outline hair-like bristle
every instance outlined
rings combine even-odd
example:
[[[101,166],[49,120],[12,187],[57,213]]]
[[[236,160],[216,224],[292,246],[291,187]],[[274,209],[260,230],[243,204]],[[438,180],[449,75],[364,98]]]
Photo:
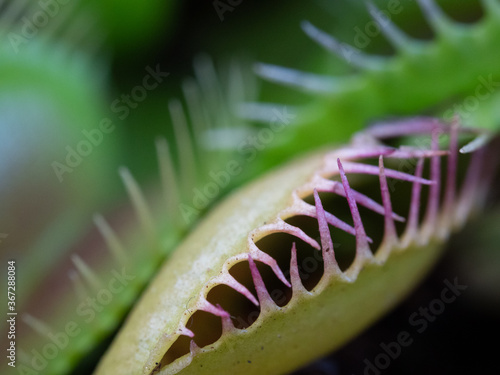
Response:
[[[193,130],[193,134],[202,134],[209,130],[213,124],[210,123],[208,114],[202,103],[202,95],[199,87],[195,79],[189,78],[182,83],[182,89],[187,108],[187,113]],[[203,145],[200,141],[197,148],[200,149]],[[200,137],[195,138],[199,141]]]
[[[96,291],[101,289],[105,286],[96,274],[87,264],[80,256],[74,254],[71,256],[71,260],[83,279],[90,287]]]
[[[194,60],[193,65],[196,79],[203,97],[204,104],[204,108],[208,115],[208,120],[209,126],[225,127],[230,124],[230,119],[228,116],[228,112],[225,99],[218,74],[213,61],[208,55],[198,55]]]
[[[180,175],[183,187],[186,188],[196,185],[197,168],[197,164],[194,158],[194,153],[193,144],[189,132],[186,119],[182,105],[179,100],[171,100],[168,106],[172,122],[177,148],[177,152],[179,156]]]
[[[180,202],[178,179],[174,167],[168,143],[165,138],[161,137],[156,140],[156,147],[162,190],[165,202],[166,212],[172,217],[174,217]]]
[[[21,314],[21,318],[25,324],[29,326],[31,328],[38,334],[42,337],[47,337],[52,331],[50,327],[45,323],[39,319],[36,318],[30,314],[26,313]]]
[[[96,226],[103,237],[109,250],[115,259],[119,264],[124,265],[128,263],[128,258],[127,254],[118,237],[114,231],[103,216],[99,214],[94,214],[93,220]]]
[[[156,229],[154,225],[154,220],[143,193],[137,183],[128,169],[124,167],[119,168],[119,173],[125,186],[127,190],[128,195],[132,202],[135,210],[139,219],[144,232],[150,236],[150,238],[154,238]]]

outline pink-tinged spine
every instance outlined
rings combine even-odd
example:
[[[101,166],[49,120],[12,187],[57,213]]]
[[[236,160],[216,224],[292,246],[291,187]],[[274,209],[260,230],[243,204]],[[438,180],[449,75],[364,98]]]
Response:
[[[314,193],[314,197],[317,214],[317,218],[319,229],[321,241],[322,252],[324,264],[324,274],[331,276],[340,274],[341,272],[340,268],[335,258],[335,254],[332,240],[327,221],[326,222],[325,212],[318,194],[317,190],[315,188]]]
[[[359,212],[356,202],[352,196],[350,186],[340,159],[337,159],[338,166],[345,192],[346,192],[346,196],[353,220],[356,231],[356,253],[355,262],[361,262],[363,263],[365,259],[369,259],[373,257],[368,242],[366,234]]]

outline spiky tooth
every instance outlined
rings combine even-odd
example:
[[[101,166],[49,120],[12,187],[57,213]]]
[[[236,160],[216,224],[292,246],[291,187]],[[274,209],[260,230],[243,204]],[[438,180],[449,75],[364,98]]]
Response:
[[[374,175],[379,175],[379,167],[365,164],[346,162],[344,165],[344,169],[346,173],[356,173]],[[413,182],[418,182],[422,184],[429,185],[435,184],[434,181],[416,177],[412,175],[394,170],[390,169],[385,169],[386,176],[392,178],[404,181]],[[439,160],[439,156],[435,158]]]
[[[307,92],[320,93],[332,93],[338,91],[339,83],[332,77],[317,75],[317,74],[302,72],[297,70],[264,63],[257,63],[254,69],[257,75],[269,81],[300,89]]]
[[[187,336],[193,338],[195,336],[193,332],[184,326],[182,326],[177,330],[180,335]]]
[[[127,192],[140,221],[140,223],[145,233],[151,238],[155,238],[155,230],[154,221],[151,213],[142,191],[130,172],[127,167],[119,167],[119,173],[121,177],[126,188]]]
[[[255,233],[258,237],[258,232],[264,233],[267,235],[271,233],[287,233],[296,237],[302,240],[307,243],[314,248],[319,250],[320,246],[318,243],[299,228],[295,226],[291,225],[280,219],[274,223],[261,226]]]
[[[417,238],[418,227],[419,223],[419,215],[421,195],[422,184],[417,181],[413,182],[408,219],[407,224],[404,235],[402,237],[402,247],[406,247],[413,241]],[[417,163],[415,171],[415,177],[421,177],[423,172],[424,160],[423,158],[420,158]]]
[[[93,221],[106,242],[107,247],[116,260],[122,265],[128,264],[128,259],[127,255],[116,234],[103,216],[99,214],[95,214],[93,217]]]
[[[284,211],[283,217],[290,217],[294,216],[303,215],[308,216],[313,218],[317,218],[317,213],[315,207],[305,202],[299,198],[292,207]],[[330,213],[325,211],[326,221],[331,225],[343,231],[352,235],[355,235],[355,229],[351,226]]]
[[[196,341],[192,340],[190,342],[190,355],[193,357],[201,352],[201,350],[195,342]]]
[[[428,202],[426,210],[426,214],[422,228],[422,237],[425,239],[430,237],[435,232],[437,223],[437,217],[439,208],[440,200],[441,174],[441,158],[437,156],[431,158],[430,162],[431,164],[430,168],[431,180],[433,183],[430,187]],[[438,136],[441,134],[437,131],[432,132],[431,149],[434,150],[439,150]]]
[[[179,196],[178,181],[175,171],[170,151],[167,140],[161,137],[156,140],[156,147],[162,190],[165,201],[166,211],[169,215],[173,216],[179,206],[180,200]]]
[[[382,243],[380,253],[384,260],[389,256],[390,252],[394,246],[398,242],[398,238],[393,218],[392,217],[392,206],[391,201],[390,194],[385,173],[385,168],[383,162],[383,158],[381,155],[379,158],[379,170],[380,168],[379,180],[380,184],[382,201],[384,206],[385,211],[384,220],[384,235]]]
[[[384,207],[372,199],[367,196],[352,189],[351,190],[352,194],[357,203],[379,214],[384,215],[385,213]],[[342,184],[337,181],[322,179],[323,181],[317,188],[318,191],[328,192],[332,192],[340,196],[345,197],[345,192]],[[402,222],[404,222],[405,218],[392,212],[391,217],[395,220]]]
[[[490,142],[493,137],[493,135],[489,133],[484,133],[479,135],[470,142],[460,148],[459,152],[463,154],[472,153],[485,146]]]
[[[95,290],[100,290],[105,286],[95,273],[86,263],[80,256],[76,255],[72,255],[71,260],[75,266],[82,277],[87,283],[90,286]]]
[[[272,269],[275,274],[287,287],[291,287],[291,285],[285,277],[282,271],[278,265],[275,259],[268,254],[262,251],[257,247],[253,241],[249,240],[248,245],[250,250],[249,254],[254,260],[259,261],[263,263],[268,265]]]
[[[371,147],[366,147],[366,144],[356,147],[352,147],[344,148],[327,155],[325,159],[325,165],[324,169],[327,171],[332,171],[336,172],[338,168],[336,162],[336,158],[340,158],[344,160],[372,158],[378,157],[380,154],[385,156],[390,155],[398,150],[393,147],[378,145]]]
[[[297,260],[297,254],[296,245],[294,241],[291,250],[290,271],[290,275],[292,292],[294,297],[301,295],[307,294],[308,292],[304,287],[301,280]]]
[[[211,120],[218,118],[217,111],[223,111],[222,104],[224,101],[224,97],[219,79],[212,59],[207,54],[201,54],[195,57],[193,65],[195,73],[196,79],[200,87],[203,97],[206,102],[205,109],[212,112],[207,114],[209,115]]]
[[[197,164],[194,159],[195,152],[194,154],[193,144],[188,129],[187,121],[181,102],[176,99],[168,102],[168,107],[173,127],[174,135],[178,148],[177,152],[179,156],[179,160],[181,175],[182,186],[185,188],[189,188],[195,185],[196,177]]]
[[[365,232],[356,202],[353,197],[351,191],[343,166],[339,158],[337,160],[338,166],[345,192],[346,192],[346,196],[353,220],[356,233],[356,254],[355,259],[349,270],[353,272],[356,276],[367,259],[368,260],[373,258],[367,239],[366,233]]]
[[[317,218],[321,241],[322,252],[324,264],[324,273],[330,277],[341,274],[341,271],[335,258],[335,255],[333,243],[326,218],[322,203],[319,197],[317,190],[315,188],[314,193],[314,197],[317,215],[316,214]]]
[[[369,70],[379,70],[384,67],[384,59],[380,57],[371,56],[363,53],[357,49],[347,44],[340,43],[336,38],[320,30],[306,20],[301,23],[302,30],[312,39],[327,50],[333,53],[350,64],[358,68]]]
[[[375,5],[371,0],[367,0],[366,3],[369,13],[379,26],[381,31],[385,35],[388,40],[396,49],[404,52],[413,49],[417,45],[417,41],[415,39],[411,38],[394,24],[389,18],[383,17],[381,11]]]
[[[205,297],[201,297],[197,303],[197,309],[207,312],[220,317],[229,317],[230,315],[228,312],[223,309],[219,307],[217,307],[210,303]]]
[[[248,289],[243,285],[236,280],[233,276],[226,272],[224,272],[214,280],[214,284],[224,284],[230,287],[234,290],[243,295],[255,305],[258,306],[258,301]]]
[[[221,318],[222,322],[222,334],[226,334],[232,332],[236,329],[232,321],[230,316],[226,316]],[[216,307],[221,308],[221,307],[218,303]]]
[[[248,261],[253,281],[261,308],[261,314],[264,312],[274,310],[278,307],[277,306],[272,299],[269,294],[263,280],[251,255],[249,253],[248,257]]]

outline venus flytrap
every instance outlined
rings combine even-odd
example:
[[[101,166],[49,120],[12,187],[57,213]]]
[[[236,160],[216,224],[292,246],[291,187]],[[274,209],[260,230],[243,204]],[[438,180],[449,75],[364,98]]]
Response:
[[[320,152],[255,182],[208,215],[203,224],[191,234],[157,278],[155,290],[146,293],[98,369],[98,373],[150,374],[155,373],[283,373],[339,346],[383,314],[410,290],[431,266],[450,231],[465,224],[467,216],[482,200],[494,149],[485,147],[498,129],[498,96],[494,93],[480,101],[467,120],[469,126],[483,128],[475,142],[464,144],[463,151],[473,152],[465,181],[454,177],[458,133],[475,131],[420,117],[391,126],[371,128],[350,144]],[[257,152],[255,160],[240,176],[243,181],[255,176],[279,161],[297,153],[297,148],[315,149],[333,140],[343,139],[372,121],[388,116],[428,113],[449,119],[451,104],[474,94],[479,77],[491,77],[492,82],[498,81],[498,2],[484,0],[485,18],[476,24],[466,26],[453,23],[426,1],[421,2],[437,31],[435,40],[424,43],[402,35],[388,22],[381,29],[396,46],[396,57],[381,58],[355,52],[356,73],[340,77],[324,77],[262,64],[256,70],[266,78],[313,94],[311,104],[292,109],[297,116],[282,139],[270,143]],[[127,264],[136,278],[127,290],[95,316],[95,322],[39,373],[67,373],[74,363],[114,329],[139,291],[155,273],[156,265],[183,237],[198,214],[183,223],[177,210],[180,203],[191,202],[193,188],[204,186],[203,178],[212,168],[221,168],[204,148],[204,136],[220,124],[256,131],[224,112],[231,97],[219,97],[209,69],[199,69],[195,88],[187,83],[183,86],[193,138],[185,130],[186,119],[175,100],[168,107],[172,114],[175,142],[157,141],[162,190],[143,192],[127,169],[120,169],[138,220],[125,229],[96,215],[96,222],[114,259],[87,267],[103,281],[115,262]],[[428,146],[424,149],[391,148],[377,143],[377,138],[405,137],[402,144],[417,137],[415,133],[424,133]],[[306,34],[340,56],[346,48],[308,22],[303,24]],[[283,105],[253,103],[244,116],[267,124],[273,119],[269,107],[279,108]],[[70,273],[76,289],[90,294],[97,279],[82,271]],[[300,266],[311,252],[321,253],[323,267],[309,271]],[[56,309],[69,320],[80,299],[64,300],[65,308]],[[450,146],[440,151],[433,130],[446,133]],[[370,214],[382,215],[384,226],[375,231],[370,230]],[[447,172],[446,185],[438,182],[439,164]],[[401,172],[393,163],[404,162],[417,168]],[[425,219],[419,215],[421,201],[428,201]],[[423,180],[425,158],[432,173]],[[366,184],[378,194],[372,196],[362,189]],[[225,153],[218,161],[226,162],[235,154]],[[28,354],[23,363],[31,363]]]
[[[499,118],[491,109],[498,98],[493,94],[480,103],[472,115],[485,121],[473,123],[484,129],[474,142],[461,148],[462,152],[473,152],[467,175],[461,184],[457,178],[458,152],[459,120],[455,118],[452,125],[444,125],[438,119],[417,118],[397,124],[373,127],[357,138],[354,144],[293,163],[253,183],[232,196],[205,218],[165,265],[130,317],[97,370],[97,374],[115,371],[131,374],[285,373],[340,346],[389,309],[410,290],[433,264],[450,233],[464,224],[471,211],[485,197],[479,177],[486,174],[483,164],[495,151],[484,147],[498,128]],[[467,77],[440,70],[442,66],[458,59],[474,72],[496,70],[487,62],[462,56],[460,49],[467,40],[468,49],[483,49],[485,45],[479,39],[496,27],[499,5],[492,1],[483,1],[487,15],[478,25],[464,26],[453,23],[430,1],[419,1],[424,13],[437,33],[436,40],[426,44],[409,40],[404,44],[394,25],[385,21],[381,28],[397,50],[397,57],[385,59],[357,53],[351,61],[361,72],[337,80],[319,79],[310,74],[264,65],[258,67],[259,74],[269,79],[316,93],[318,99],[311,107],[324,111],[308,118],[309,110],[304,111],[293,135],[305,140],[312,121],[321,121],[330,116],[357,129],[358,123],[385,114],[415,113],[431,105],[438,106],[452,94],[474,89],[477,84],[477,72]],[[397,231],[387,178],[413,182],[404,232]],[[298,246],[322,251],[323,271],[316,284],[303,285],[297,264]],[[335,254],[329,225],[355,236],[355,257],[342,268]],[[353,227],[334,216],[335,210],[325,210],[317,191],[338,193],[340,185],[351,214]],[[348,175],[378,175],[382,205],[352,189]],[[384,215],[384,224],[375,247],[365,231],[358,204]],[[420,134],[429,135],[430,149],[386,148],[373,140],[397,137],[412,138]],[[344,48],[335,39],[305,22],[302,29],[315,41],[345,59]],[[236,327],[234,322],[241,322],[239,314],[251,314],[253,308],[242,309],[243,303],[221,286],[231,288],[257,307],[258,318],[247,326]],[[384,160],[417,159],[415,176],[385,168]],[[293,226],[289,221],[296,216],[316,218],[321,241],[316,241],[301,225]],[[288,297],[284,304],[276,305],[269,286],[278,284]],[[275,240],[270,248],[261,249],[258,244],[271,242],[268,237],[285,235],[295,238],[287,241]],[[439,149],[439,133],[449,134],[449,150],[444,152]],[[436,82],[450,81],[431,91],[417,81]],[[424,157],[429,159],[429,179],[422,179]],[[419,217],[422,199],[426,200],[425,216]],[[363,161],[374,157],[379,159],[378,167]],[[421,197],[422,185],[429,185],[426,199]],[[446,176],[446,182],[441,181],[442,168]],[[402,87],[406,90],[404,96],[397,93]],[[287,247],[292,249],[289,257],[285,256]],[[401,183],[392,194],[397,196]],[[440,161],[446,153],[446,164]]]
[[[437,130],[449,133],[449,150],[438,150],[437,137],[432,136],[432,148],[425,150],[406,147],[394,148],[376,143],[354,144],[334,150],[315,153],[274,171],[233,194],[203,220],[164,266],[136,307],[95,373],[104,374],[116,371],[125,374],[144,374],[285,373],[340,346],[397,303],[432,266],[451,231],[458,229],[471,212],[478,197],[470,199],[481,188],[473,175],[483,170],[487,149],[476,150],[461,188],[457,188],[455,173],[462,159],[458,154],[458,134],[463,131],[455,124],[448,126],[433,119],[421,118],[409,127],[396,125],[374,128],[372,134],[394,135],[437,134]],[[304,282],[297,260],[307,248],[321,252],[323,261],[322,277],[314,284]],[[387,179],[395,179],[413,184],[412,192],[408,195],[409,211],[405,218],[393,212]],[[355,236],[354,259],[348,265],[339,266],[332,240],[339,231]],[[429,159],[430,179],[422,178],[422,161],[413,175],[384,167],[388,162],[415,158],[420,160]],[[354,176],[379,176],[381,203],[353,189],[357,180]],[[383,233],[366,233],[358,205],[382,215],[384,219]],[[230,289],[240,294],[259,310],[258,318],[245,327],[235,327],[239,316],[246,317],[254,308],[242,309],[243,304]],[[347,201],[353,226],[337,217],[335,209],[341,200]],[[301,217],[309,217],[318,222],[315,231],[321,241],[316,241],[304,221],[290,222]],[[271,296],[272,286],[281,289],[287,297],[285,303],[277,305]],[[337,196],[325,210],[323,201],[328,194]],[[444,158],[445,183],[440,183],[441,167],[439,161]],[[428,185],[427,203],[421,196],[422,187]],[[420,206],[427,204],[425,216],[420,218]],[[397,229],[395,221],[406,221],[404,228]],[[379,165],[368,162],[375,157]],[[401,194],[399,186],[393,195]]]

